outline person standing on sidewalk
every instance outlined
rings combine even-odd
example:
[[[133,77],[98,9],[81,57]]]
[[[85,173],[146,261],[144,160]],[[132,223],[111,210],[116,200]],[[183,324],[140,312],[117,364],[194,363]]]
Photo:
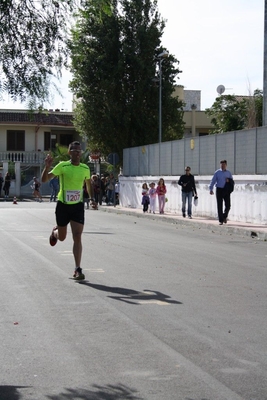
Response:
[[[85,181],[83,187],[83,200],[84,206],[86,203],[86,209],[89,209],[89,194],[87,190],[87,186]]]
[[[53,229],[49,239],[50,245],[53,246],[59,241],[65,241],[67,234],[67,226],[70,222],[73,240],[73,252],[75,264],[75,269],[73,275],[74,280],[81,280],[85,279],[81,266],[82,246],[81,238],[84,225],[83,185],[85,180],[88,192],[91,198],[91,205],[97,206],[92,196],[93,192],[91,184],[89,166],[80,162],[80,157],[82,152],[80,142],[74,141],[69,146],[68,153],[70,157],[70,161],[63,161],[59,163],[51,170],[53,159],[49,153],[46,157],[44,169],[42,173],[42,182],[46,182],[55,176],[59,176],[60,188],[58,195],[58,200],[55,211],[57,224]]]
[[[115,185],[116,181],[114,176],[112,173],[109,176],[108,180],[107,178],[107,186],[106,184],[107,192],[107,196],[108,200],[107,201],[107,205],[115,205]]]
[[[7,198],[9,197],[9,193],[11,182],[11,177],[9,172],[6,172],[4,180],[3,192],[4,190],[5,196],[3,197]]]
[[[152,213],[155,214],[156,208],[156,197],[157,195],[155,186],[155,182],[151,182],[149,186],[150,188],[149,192],[150,202],[150,212],[154,212]]]
[[[158,185],[156,189],[156,192],[158,196],[159,212],[160,214],[164,214],[165,202],[165,195],[167,191],[165,184],[165,182],[163,178],[160,178],[158,182]]]
[[[94,197],[97,204],[102,204],[101,198],[102,200],[101,189],[101,180],[99,176],[95,174],[93,175],[92,176],[91,182],[92,186],[94,195]]]
[[[210,194],[212,195],[214,194],[213,189],[214,185],[216,185],[216,193],[217,207],[219,223],[221,226],[223,223],[227,223],[228,214],[230,210],[231,206],[230,196],[232,191],[233,191],[234,183],[232,175],[230,171],[226,169],[227,167],[227,161],[223,159],[220,163],[221,168],[215,171],[215,172],[209,186]],[[225,206],[223,213],[223,201]]]
[[[189,218],[192,219],[192,197],[197,195],[194,176],[191,173],[191,169],[188,165],[185,169],[185,174],[181,176],[179,180],[178,179],[178,183],[182,188],[182,213],[183,217],[186,217],[186,200],[187,202],[187,213]]]
[[[51,189],[50,202],[54,201],[55,203],[56,201],[56,200],[59,188],[59,184],[58,177],[55,177],[50,180],[49,185]]]
[[[144,213],[148,211],[148,207],[150,202],[149,195],[149,189],[147,183],[143,183],[142,188],[142,200],[141,204],[143,205],[143,211]]]
[[[1,198],[1,193],[4,180],[2,176],[2,173],[0,173],[0,196]]]

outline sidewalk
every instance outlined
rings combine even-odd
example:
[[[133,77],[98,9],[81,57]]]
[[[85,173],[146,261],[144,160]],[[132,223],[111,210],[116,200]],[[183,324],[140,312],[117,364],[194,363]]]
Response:
[[[103,212],[110,212],[120,214],[122,213],[143,218],[157,219],[169,223],[177,224],[183,226],[187,225],[199,229],[206,229],[221,233],[224,232],[230,235],[235,234],[243,236],[248,236],[257,240],[267,241],[267,225],[251,224],[252,223],[239,222],[228,220],[227,224],[219,225],[218,220],[194,216],[192,219],[184,218],[180,215],[171,212],[167,212],[163,215],[161,215],[157,212],[156,214],[144,213],[140,207],[140,209],[127,207],[123,207],[119,205],[115,206],[117,207],[104,205],[99,206],[99,210]],[[18,201],[35,201],[31,198],[23,198]],[[44,203],[49,201],[49,196],[44,196],[43,199]],[[13,198],[9,198],[7,202],[13,202]],[[4,201],[4,199],[0,199],[0,201]]]
[[[229,234],[236,234],[244,236],[249,236],[256,239],[267,241],[267,225],[259,225],[247,223],[228,220],[227,224],[220,226],[218,220],[210,219],[202,217],[193,217],[192,219],[184,218],[180,215],[169,212],[166,212],[163,216],[158,213],[154,214],[147,213],[143,213],[142,209],[128,208],[117,205],[116,207],[112,206],[103,205],[98,208],[105,212],[111,212],[119,214],[124,213],[142,218],[159,219],[170,223],[189,226],[190,225],[195,228],[202,229],[206,229],[218,232],[225,232]]]

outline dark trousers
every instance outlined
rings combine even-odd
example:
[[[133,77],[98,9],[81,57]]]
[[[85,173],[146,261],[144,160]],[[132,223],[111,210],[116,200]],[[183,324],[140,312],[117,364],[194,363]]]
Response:
[[[94,194],[95,202],[100,204],[101,206],[102,202],[102,197],[100,196],[100,192],[94,191]]]
[[[147,212],[148,210],[149,202],[148,201],[144,201],[143,206],[143,212]]]
[[[230,193],[225,191],[223,188],[216,188],[217,209],[218,213],[219,222],[222,223],[223,223],[225,219],[227,219],[231,206],[230,197]],[[223,201],[225,207],[223,213]]]

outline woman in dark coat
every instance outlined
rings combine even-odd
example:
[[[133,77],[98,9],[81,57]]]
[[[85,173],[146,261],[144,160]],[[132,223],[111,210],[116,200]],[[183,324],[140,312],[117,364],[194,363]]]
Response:
[[[9,197],[9,193],[11,182],[11,177],[9,173],[8,172],[5,174],[3,190],[5,194],[4,197],[7,198]]]

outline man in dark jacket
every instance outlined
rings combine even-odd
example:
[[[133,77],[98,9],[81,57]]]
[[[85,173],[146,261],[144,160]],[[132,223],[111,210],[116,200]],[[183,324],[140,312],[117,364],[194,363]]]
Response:
[[[0,195],[1,197],[1,193],[4,180],[2,176],[2,173],[0,173]]]
[[[178,183],[182,188],[182,209],[183,217],[186,217],[186,199],[188,203],[187,210],[188,217],[191,219],[192,217],[192,199],[193,195],[197,197],[197,192],[196,190],[194,176],[190,173],[191,169],[188,165],[185,169],[185,175],[182,175],[179,180]]]

